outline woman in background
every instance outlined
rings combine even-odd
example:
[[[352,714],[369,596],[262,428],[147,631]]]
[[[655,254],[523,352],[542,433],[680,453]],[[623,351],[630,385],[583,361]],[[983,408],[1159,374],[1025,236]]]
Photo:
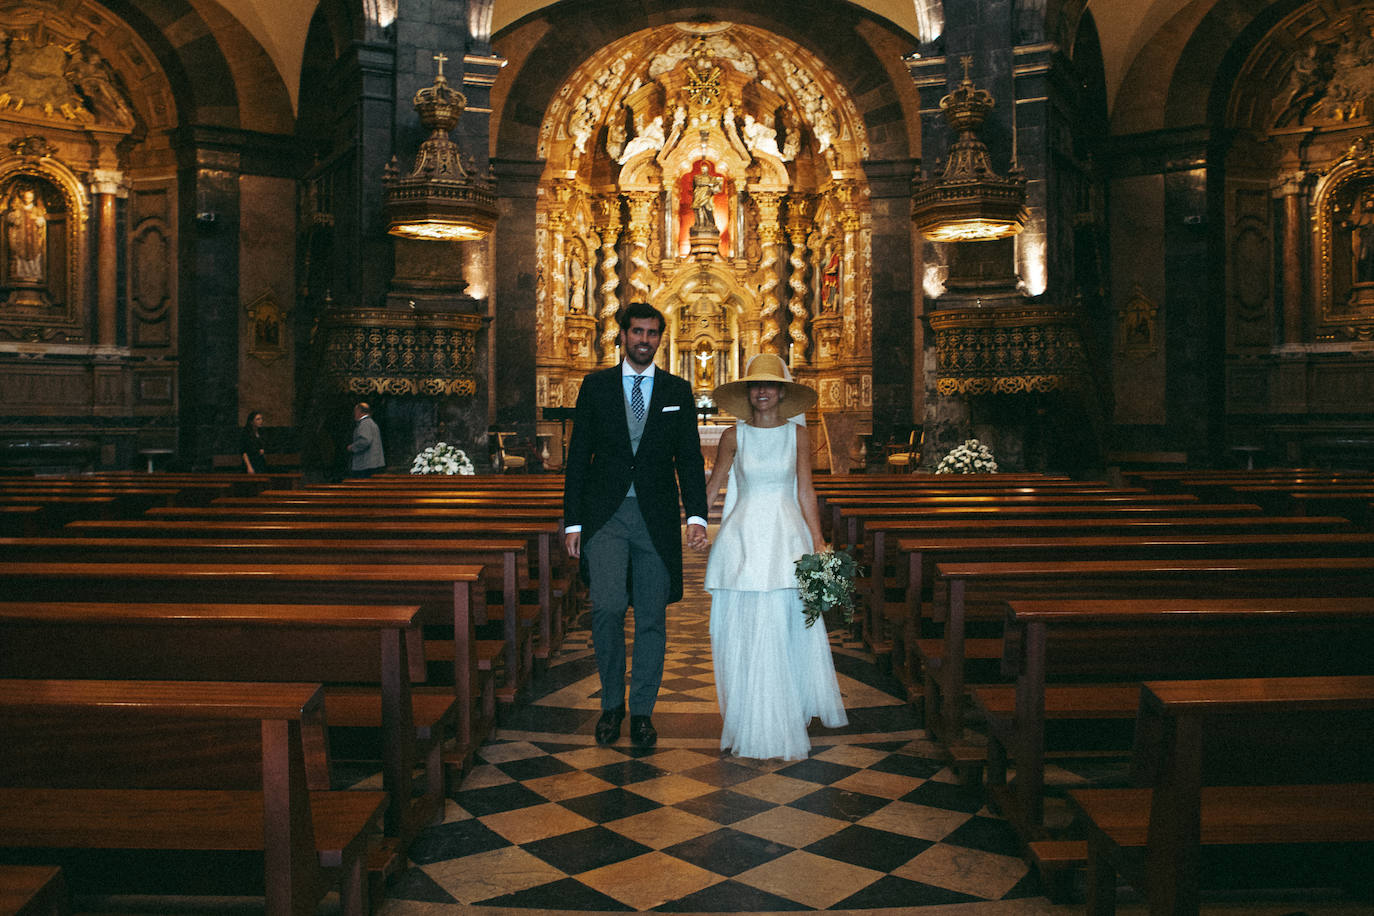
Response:
[[[249,415],[242,430],[241,439],[241,456],[246,472],[250,474],[261,473],[266,470],[264,443],[260,431],[264,421],[263,416],[260,412],[253,411]]]

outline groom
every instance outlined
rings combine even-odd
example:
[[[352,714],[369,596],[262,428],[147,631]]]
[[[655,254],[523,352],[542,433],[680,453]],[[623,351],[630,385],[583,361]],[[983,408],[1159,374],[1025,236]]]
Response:
[[[658,736],[650,720],[662,677],[666,642],[666,605],[683,597],[679,491],[688,516],[688,545],[698,550],[706,545],[706,506],[704,472],[691,387],[686,381],[656,368],[653,361],[664,331],[664,316],[648,303],[631,303],[618,315],[622,363],[587,375],[580,389],[567,456],[564,505],[566,549],[571,557],[584,559],[592,611],[592,635],[601,684],[601,715],[594,730],[597,744],[608,745],[617,741],[626,710],[624,623],[629,603],[635,608],[634,645],[628,700],[631,742],[635,748],[652,748]]]

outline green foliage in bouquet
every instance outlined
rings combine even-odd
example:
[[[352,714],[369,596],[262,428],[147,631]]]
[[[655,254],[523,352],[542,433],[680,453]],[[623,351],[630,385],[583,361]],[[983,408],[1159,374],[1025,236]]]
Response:
[[[856,596],[854,581],[859,571],[853,556],[844,550],[834,551],[827,550],[802,556],[795,563],[798,585],[808,629],[826,612],[837,609],[843,610],[843,620],[847,624],[852,622]]]

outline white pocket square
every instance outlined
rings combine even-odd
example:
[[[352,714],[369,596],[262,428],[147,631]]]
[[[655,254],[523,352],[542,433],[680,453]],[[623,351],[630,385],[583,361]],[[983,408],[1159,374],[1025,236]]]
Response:
[[[680,410],[680,405],[671,405],[663,407],[661,412],[674,412]]]

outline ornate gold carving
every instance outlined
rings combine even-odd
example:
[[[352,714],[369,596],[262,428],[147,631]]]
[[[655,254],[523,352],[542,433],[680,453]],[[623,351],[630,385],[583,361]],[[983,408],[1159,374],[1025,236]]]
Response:
[[[616,246],[621,230],[619,195],[609,195],[598,201],[598,210],[601,221],[599,228],[602,258],[602,280],[600,286],[602,305],[599,313],[601,350],[601,364],[605,366],[613,365],[615,361],[615,346],[619,330],[617,319],[620,303],[617,295],[619,276],[616,268],[619,262]]]
[[[1086,364],[1079,333],[1077,312],[1050,308],[1003,308],[999,309],[962,309],[936,312],[929,317],[936,336],[938,391],[943,395],[960,394],[1043,392],[1080,388],[1086,381]]]
[[[1366,134],[1355,141],[1344,156],[1322,174],[1315,190],[1312,210],[1317,238],[1316,269],[1318,321],[1315,337],[1319,340],[1359,339],[1360,328],[1374,327],[1374,135]]]
[[[469,396],[475,393],[476,332],[482,327],[482,316],[465,314],[405,315],[377,308],[335,312],[326,317],[325,369],[338,389],[353,394],[389,394],[443,396]]]

